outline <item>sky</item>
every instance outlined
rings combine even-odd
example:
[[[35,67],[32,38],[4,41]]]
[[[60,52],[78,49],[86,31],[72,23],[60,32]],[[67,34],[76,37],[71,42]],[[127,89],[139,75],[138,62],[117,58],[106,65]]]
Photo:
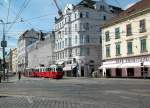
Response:
[[[54,17],[57,16],[57,9],[53,1],[54,0],[0,0],[0,20],[4,20],[2,21],[10,23],[6,25],[5,24],[6,38],[7,42],[8,40],[8,47],[6,48],[7,52],[10,48],[15,48],[17,44],[16,45],[18,37],[25,31],[28,29],[34,28],[36,30],[41,30],[44,32],[48,32],[53,30],[54,26]],[[112,5],[121,7],[121,8],[125,9],[129,7],[138,1],[140,0],[106,0],[107,3]],[[58,4],[59,5],[61,9],[63,9],[65,5],[70,3],[75,4],[79,3],[82,0],[57,0]],[[3,34],[2,24],[0,24],[0,42],[2,39],[2,32]],[[0,48],[0,56],[2,52],[2,51]],[[97,1],[99,0],[95,0]]]

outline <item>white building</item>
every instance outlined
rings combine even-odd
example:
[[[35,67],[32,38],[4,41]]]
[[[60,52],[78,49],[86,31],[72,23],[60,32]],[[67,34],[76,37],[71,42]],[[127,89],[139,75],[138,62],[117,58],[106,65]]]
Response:
[[[122,11],[120,8],[109,5],[102,0],[97,1],[86,2],[86,0],[84,0],[75,6],[71,4],[67,5],[64,10],[63,15],[58,18],[55,19],[55,46],[56,64],[62,64],[64,67],[65,74],[68,76],[77,76],[75,75],[84,76],[88,76],[94,71],[97,69],[101,62],[100,35],[100,30],[99,26],[109,19],[116,15]]]
[[[150,5],[149,0],[142,0],[120,14],[119,17],[115,18],[112,20],[106,23],[102,28],[102,41],[103,63],[100,69],[103,69],[103,75],[107,77],[137,77],[135,78],[144,77],[150,77],[150,26]]]
[[[41,36],[39,35],[41,35],[40,32],[36,31],[33,29],[25,31],[20,37],[19,37],[17,45],[18,49],[17,47],[18,51],[18,71],[24,71],[24,70],[27,66],[28,65],[27,46],[28,46],[40,39]]]
[[[28,68],[34,68],[44,66],[46,67],[51,65],[54,64],[54,47],[55,43],[53,42],[55,42],[54,33],[48,33],[45,37],[45,39],[43,40],[39,40],[32,44],[28,46],[27,50],[28,54]]]

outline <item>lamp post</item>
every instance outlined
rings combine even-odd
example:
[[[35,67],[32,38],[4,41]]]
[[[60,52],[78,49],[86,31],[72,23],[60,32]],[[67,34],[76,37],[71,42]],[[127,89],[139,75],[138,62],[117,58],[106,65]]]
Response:
[[[1,42],[1,46],[3,49],[3,79],[5,82],[5,47],[7,47],[7,41],[5,39],[5,24],[3,20],[0,20],[1,24],[2,22],[3,28],[3,40]]]

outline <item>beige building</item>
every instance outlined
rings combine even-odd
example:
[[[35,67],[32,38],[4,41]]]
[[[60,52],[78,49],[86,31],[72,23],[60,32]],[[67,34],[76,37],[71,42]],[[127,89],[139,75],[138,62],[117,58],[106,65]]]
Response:
[[[27,30],[19,37],[17,45],[18,60],[18,71],[19,71],[23,72],[26,67],[27,69],[28,63],[28,58],[27,47],[32,44],[36,42],[37,40],[41,39],[41,33],[43,33],[39,31],[35,31],[34,29],[30,29],[32,30]]]
[[[12,72],[16,73],[17,71],[17,66],[18,68],[17,64],[18,66],[17,62],[18,64],[17,57],[17,48],[15,48],[11,50],[12,58]]]
[[[105,24],[102,28],[102,46],[103,58],[102,56],[103,61],[102,66],[99,68],[103,70],[103,76],[110,77],[138,77],[136,78],[143,77],[150,77],[150,5],[149,0],[142,0],[123,12],[124,13],[121,13],[119,17],[115,18],[109,22]]]

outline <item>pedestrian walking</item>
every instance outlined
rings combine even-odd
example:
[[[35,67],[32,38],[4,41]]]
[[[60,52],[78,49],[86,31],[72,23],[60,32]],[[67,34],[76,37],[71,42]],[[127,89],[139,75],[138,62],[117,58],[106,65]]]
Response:
[[[20,81],[21,77],[21,72],[19,70],[18,74],[18,78]]]

